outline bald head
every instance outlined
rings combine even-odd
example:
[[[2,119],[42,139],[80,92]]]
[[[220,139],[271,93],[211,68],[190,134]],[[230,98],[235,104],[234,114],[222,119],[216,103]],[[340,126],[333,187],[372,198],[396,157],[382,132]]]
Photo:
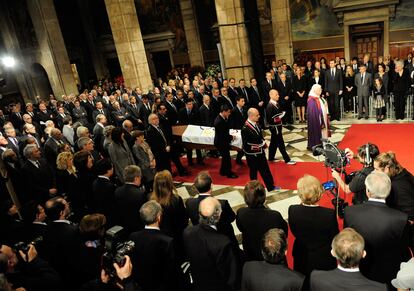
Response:
[[[258,122],[259,120],[260,115],[258,110],[255,108],[250,108],[247,113],[248,114],[248,118],[249,120],[254,122]]]
[[[273,89],[269,91],[269,95],[271,100],[278,101],[279,97],[278,91],[274,89]]]
[[[200,217],[199,222],[200,224],[213,225],[217,225],[218,222],[222,211],[220,202],[215,198],[213,197],[207,197],[200,202],[199,207],[199,215]]]

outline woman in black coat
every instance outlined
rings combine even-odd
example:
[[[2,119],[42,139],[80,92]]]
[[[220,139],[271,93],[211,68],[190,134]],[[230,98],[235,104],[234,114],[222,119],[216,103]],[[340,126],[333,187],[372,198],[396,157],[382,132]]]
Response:
[[[278,211],[272,210],[264,206],[266,195],[265,189],[259,181],[255,180],[247,183],[244,189],[244,199],[248,207],[241,208],[237,211],[236,224],[242,234],[242,243],[246,261],[256,260],[259,261],[263,260],[261,249],[262,241],[264,235],[269,229],[276,228],[282,229],[287,237],[288,229],[286,222]]]
[[[354,107],[353,101],[354,96],[356,96],[356,88],[354,78],[354,72],[351,66],[348,65],[345,72],[344,77],[344,91],[343,89],[344,95],[344,108],[346,112],[353,111],[353,105]]]
[[[318,204],[324,191],[318,179],[310,175],[306,175],[299,179],[297,185],[299,197],[301,198],[303,204],[290,206],[288,212],[288,218],[291,231],[295,238],[292,255],[294,260],[294,270],[298,271],[307,276],[315,269],[322,270],[330,270],[336,268],[336,260],[331,254],[331,243],[334,237],[339,232],[335,210],[322,207]]]
[[[305,107],[307,103],[307,80],[306,76],[303,75],[300,67],[299,66],[296,70],[295,75],[293,78],[292,87],[292,89],[294,97],[294,102],[299,119],[299,123],[304,123],[305,121]]]
[[[78,178],[78,182],[79,196],[83,197],[84,200],[88,209],[92,209],[93,201],[93,190],[92,186],[95,179],[96,179],[96,175],[94,171],[94,162],[92,157],[88,151],[80,151],[74,154],[74,159],[73,163],[77,171]]]

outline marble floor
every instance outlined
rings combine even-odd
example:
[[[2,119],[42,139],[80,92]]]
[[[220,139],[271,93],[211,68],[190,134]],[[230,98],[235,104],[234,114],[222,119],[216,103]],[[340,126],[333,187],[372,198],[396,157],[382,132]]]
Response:
[[[299,162],[310,162],[321,161],[319,157],[314,157],[310,151],[306,149],[307,145],[307,128],[306,124],[295,124],[283,127],[283,134],[287,151],[291,158]],[[289,206],[300,202],[295,189],[283,189],[280,191],[273,191],[267,193],[266,205],[270,208],[279,211],[285,219],[287,219]],[[217,198],[228,200],[234,211],[242,207],[246,207],[243,197],[243,186],[215,185],[213,180],[213,191],[212,195]],[[341,141],[352,124],[361,124],[378,123],[374,118],[366,120],[365,119],[359,120],[353,118],[349,115],[340,121],[335,121],[331,123],[332,136],[330,140],[335,143],[339,143]],[[184,200],[197,195],[197,192],[191,183],[176,183],[178,193]],[[381,123],[412,123],[412,120],[397,121],[388,119]],[[233,227],[237,236],[240,237],[240,232],[234,222]],[[264,131],[265,139],[270,141],[270,132]],[[278,151],[276,155],[276,159],[283,159]],[[236,152],[231,152],[233,159],[236,155]]]

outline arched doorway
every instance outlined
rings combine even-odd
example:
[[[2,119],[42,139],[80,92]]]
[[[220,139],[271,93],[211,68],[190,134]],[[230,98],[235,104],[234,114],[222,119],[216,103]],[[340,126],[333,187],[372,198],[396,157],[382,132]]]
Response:
[[[50,94],[53,94],[53,91],[51,87],[47,73],[43,66],[38,63],[35,63],[31,65],[30,72],[32,79],[34,89],[37,95],[41,97],[41,99],[48,100]]]

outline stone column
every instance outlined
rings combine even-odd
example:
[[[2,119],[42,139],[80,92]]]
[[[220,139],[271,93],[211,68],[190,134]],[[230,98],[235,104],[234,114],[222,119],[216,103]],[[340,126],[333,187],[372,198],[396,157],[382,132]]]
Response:
[[[114,41],[119,61],[126,86],[132,87],[139,86],[145,91],[152,89],[153,87],[146,54],[136,11],[134,0],[105,0],[106,7]]]
[[[93,20],[90,15],[91,8],[88,1],[82,0],[77,1],[81,16],[84,30],[85,36],[87,40],[88,46],[92,61],[95,71],[98,80],[109,74],[108,70],[106,66],[105,61],[102,54],[97,47],[96,40],[96,36],[94,31],[94,27]]]
[[[294,60],[293,59],[293,50],[290,13],[289,0],[271,0],[271,12],[275,53],[276,60],[285,59],[287,64],[292,64]]]
[[[181,14],[182,14],[183,22],[187,43],[188,53],[190,61],[191,66],[204,66],[204,60],[202,47],[199,33],[196,18],[196,14],[193,8],[192,1],[190,0],[180,0]]]
[[[227,78],[233,77],[237,80],[243,78],[248,81],[253,75],[253,69],[251,60],[250,47],[244,22],[244,17],[242,7],[242,0],[216,0],[215,3],[220,35],[220,41],[222,48],[225,70],[225,74]]]
[[[56,97],[60,98],[61,95],[65,94],[78,93],[78,91],[72,71],[68,55],[60,28],[59,22],[56,13],[53,0],[27,0],[28,9],[33,23],[40,50],[40,56],[39,63],[45,68],[53,91]]]

